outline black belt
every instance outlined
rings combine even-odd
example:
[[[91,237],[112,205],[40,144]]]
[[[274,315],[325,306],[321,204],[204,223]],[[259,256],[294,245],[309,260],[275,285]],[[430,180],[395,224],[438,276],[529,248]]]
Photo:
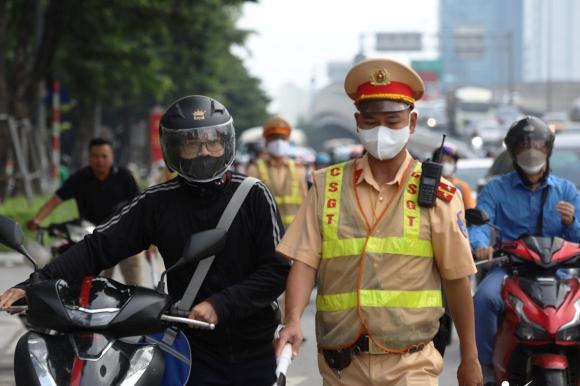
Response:
[[[345,348],[332,350],[333,349],[320,349],[319,347],[319,352],[338,352],[351,351],[355,353],[368,352],[377,353],[377,351],[370,350],[371,346],[373,345],[372,341],[368,335],[361,335],[353,345],[349,347]],[[415,353],[420,351],[429,343],[419,343],[400,350],[381,349],[379,350],[385,353],[399,354],[408,353]]]
[[[352,348],[355,353],[362,352],[369,352],[372,344],[373,344],[371,340],[368,335],[361,335],[355,343]],[[413,353],[421,351],[425,347],[426,343],[421,343],[409,346],[405,349],[399,350],[384,350],[385,353]]]
[[[374,352],[370,350],[373,343],[372,342],[368,335],[361,335],[353,345],[347,348],[334,350],[318,349],[323,355],[329,367],[338,372],[339,376],[342,370],[350,365],[351,359],[353,353],[357,354],[363,352]],[[387,353],[394,354],[415,353],[421,351],[426,345],[424,342],[419,344],[410,346],[408,348],[401,350],[381,350],[382,352]]]

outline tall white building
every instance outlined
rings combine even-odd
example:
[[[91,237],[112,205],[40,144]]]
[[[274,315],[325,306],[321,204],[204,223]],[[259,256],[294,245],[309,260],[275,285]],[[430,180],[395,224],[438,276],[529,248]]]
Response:
[[[556,81],[580,81],[580,0],[524,0],[524,59],[523,64],[524,80],[530,82],[551,80]]]

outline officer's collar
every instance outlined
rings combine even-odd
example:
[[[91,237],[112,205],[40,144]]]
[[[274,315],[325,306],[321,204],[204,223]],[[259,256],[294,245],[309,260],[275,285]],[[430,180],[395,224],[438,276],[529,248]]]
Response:
[[[369,185],[373,186],[376,190],[380,191],[380,188],[377,183],[372,173],[368,160],[368,153],[355,161],[355,172],[357,175],[355,182],[358,186],[362,181],[366,181]],[[393,180],[387,183],[388,185],[392,185],[396,184],[400,185],[405,177],[404,173],[410,163],[414,160],[408,151],[406,151],[406,155],[405,159],[401,165],[395,176]]]

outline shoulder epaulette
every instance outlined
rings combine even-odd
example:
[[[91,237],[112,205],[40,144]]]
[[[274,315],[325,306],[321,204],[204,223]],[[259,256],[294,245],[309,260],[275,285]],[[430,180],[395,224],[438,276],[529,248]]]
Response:
[[[436,196],[444,201],[449,202],[451,201],[457,189],[455,186],[448,184],[444,182],[439,182],[436,194]]]

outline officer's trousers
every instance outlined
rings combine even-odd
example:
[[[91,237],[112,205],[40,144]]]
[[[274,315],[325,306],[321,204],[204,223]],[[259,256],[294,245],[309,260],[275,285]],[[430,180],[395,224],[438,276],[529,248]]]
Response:
[[[492,365],[493,352],[498,326],[498,319],[504,310],[504,304],[501,295],[501,290],[504,277],[507,275],[507,271],[500,266],[496,266],[491,269],[477,288],[473,298],[474,303],[475,325],[476,341],[479,360],[482,365]]]
[[[143,253],[139,253],[139,254],[129,257],[121,261],[118,265],[126,285],[143,285],[143,270],[144,260]],[[101,275],[105,277],[112,278],[114,271],[115,267],[112,267],[103,271],[102,271]]]
[[[438,377],[443,368],[443,359],[432,343],[428,343],[420,352],[400,354],[373,354],[365,353],[353,354],[351,364],[341,371],[340,376],[328,366],[322,354],[318,353],[318,363],[324,386],[336,386],[340,385],[355,386],[438,386]]]

